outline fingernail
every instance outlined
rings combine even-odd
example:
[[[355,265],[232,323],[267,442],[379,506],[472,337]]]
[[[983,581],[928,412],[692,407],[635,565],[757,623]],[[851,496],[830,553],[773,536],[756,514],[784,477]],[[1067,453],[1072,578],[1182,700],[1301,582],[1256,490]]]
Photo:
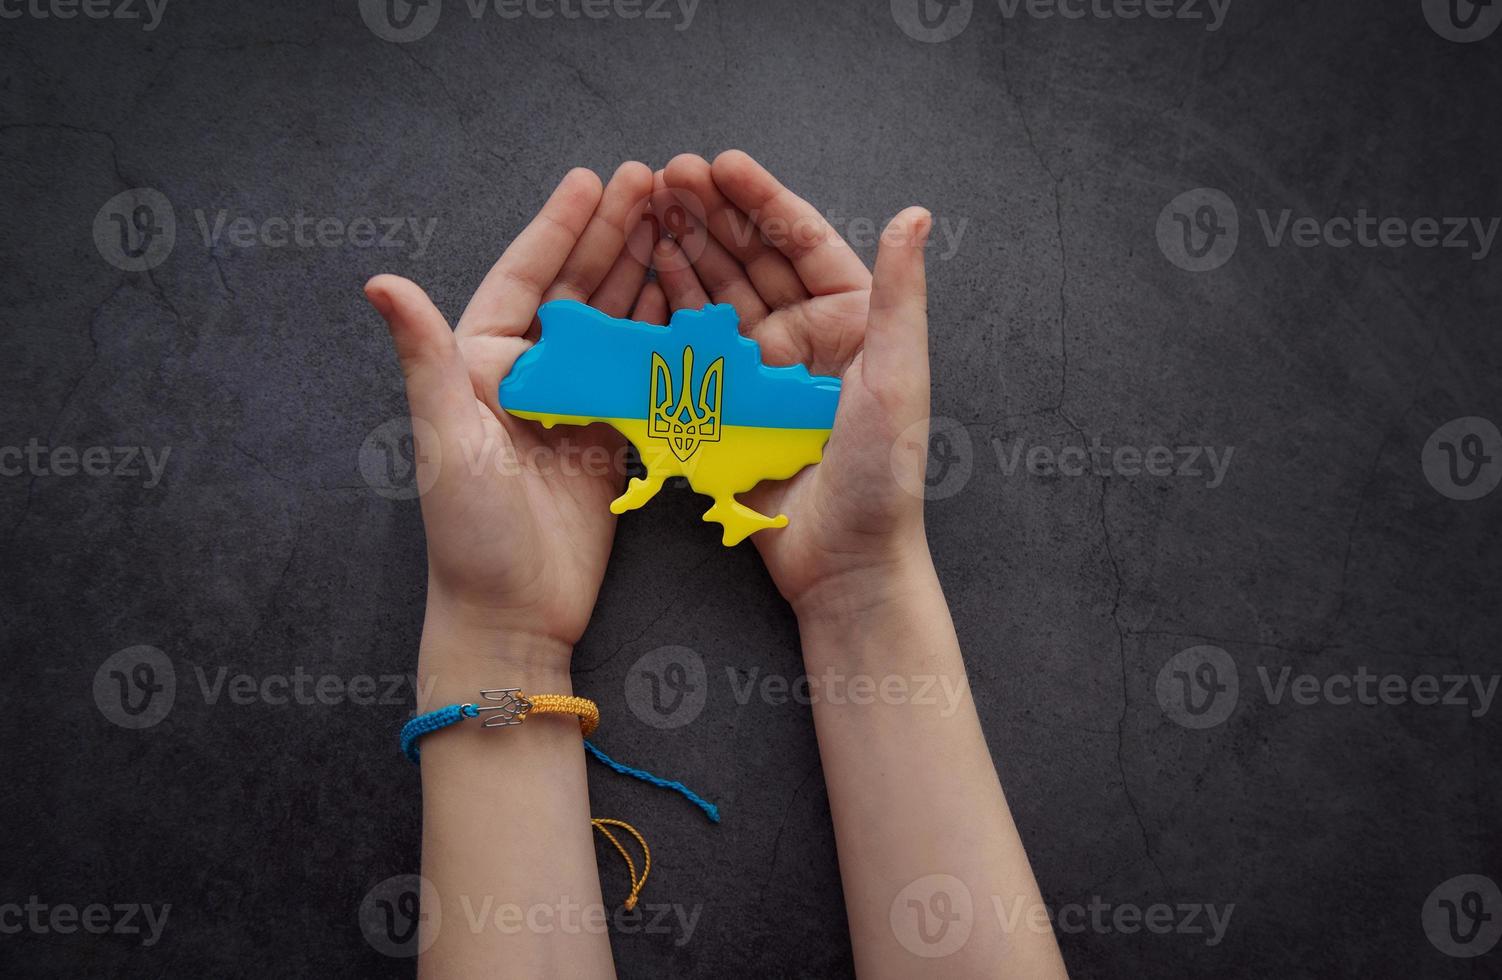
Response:
[[[373,288],[367,284],[364,292],[368,300],[378,313],[385,318],[389,318],[393,307],[391,297],[383,290]]]

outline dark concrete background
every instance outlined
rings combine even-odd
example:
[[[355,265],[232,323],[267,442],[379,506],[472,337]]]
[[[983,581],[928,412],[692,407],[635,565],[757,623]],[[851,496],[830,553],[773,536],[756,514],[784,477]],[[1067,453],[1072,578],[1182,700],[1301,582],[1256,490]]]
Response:
[[[1456,417],[1502,418],[1498,259],[1454,249],[1271,246],[1255,215],[1500,216],[1502,36],[1456,44],[1429,28],[1421,2],[1232,2],[1218,31],[1200,21],[1006,18],[996,0],[976,0],[963,33],[940,44],[912,38],[886,0],[703,0],[691,21],[475,17],[451,0],[431,34],[406,44],[376,37],[353,2],[170,3],[159,23],[34,16],[0,20],[0,244],[4,445],[170,450],[162,478],[23,472],[0,479],[4,652],[0,902],[172,904],[160,941],[26,929],[0,938],[8,975],[410,975],[361,931],[358,908],[374,887],[418,868],[419,781],[394,748],[411,690],[377,705],[235,704],[202,691],[203,674],[393,676],[413,669],[423,607],[424,545],[416,500],[389,500],[359,467],[406,405],[385,331],[358,291],[368,275],[393,270],[424,284],[450,318],[565,169],[743,147],[851,231],[920,202],[939,219],[930,266],[935,414],[953,421],[937,452],[929,531],[995,757],[1045,897],[1056,906],[1206,903],[1231,916],[1223,939],[1089,927],[1059,937],[1076,976],[1498,976],[1502,948],[1469,960],[1427,936],[1422,919],[1455,876],[1500,874],[1497,714],[1454,705],[1274,704],[1256,672],[1495,675],[1502,618],[1495,588],[1501,495],[1456,501],[1420,465],[1430,433]],[[606,748],[689,782],[725,809],[717,828],[675,797],[591,767],[593,808],[648,828],[656,859],[645,899],[700,912],[692,938],[621,930],[612,936],[621,975],[848,975],[851,960],[825,796],[807,707],[735,697],[741,678],[799,673],[796,628],[749,545],[726,551],[682,488],[623,519],[600,605],[575,658],[576,689],[602,703]],[[194,212],[230,217],[436,218],[428,249],[206,245]],[[1006,473],[1014,446],[1061,448],[1099,438],[1104,446],[1232,448],[1225,478]],[[1226,264],[1197,274],[1170,263],[1154,232],[1165,204],[1199,186],[1221,189],[1240,211],[1239,248]],[[121,272],[94,243],[94,219],[113,195],[142,186],[164,194],[176,219],[176,246],[149,272]],[[663,646],[687,647],[706,670],[704,711],[674,729],[645,725],[627,704],[632,665]],[[1206,730],[1182,726],[1157,681],[1169,658],[1202,644],[1227,651],[1241,690],[1230,717]],[[142,644],[160,650],[177,682],[170,712],[152,728],[120,727],[105,660]],[[607,901],[618,901],[624,872],[601,850]],[[946,259],[942,223],[964,231]]]

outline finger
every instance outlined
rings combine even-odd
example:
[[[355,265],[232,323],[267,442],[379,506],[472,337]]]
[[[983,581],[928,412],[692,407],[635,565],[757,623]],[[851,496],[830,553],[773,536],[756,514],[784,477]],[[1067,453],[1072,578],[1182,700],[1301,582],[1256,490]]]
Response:
[[[669,308],[674,311],[687,308],[696,310],[708,305],[710,301],[692,266],[688,262],[678,244],[670,239],[661,239],[654,250],[654,267],[657,271],[657,281],[665,295]]]
[[[645,284],[630,316],[631,320],[656,325],[666,325],[668,318],[668,301],[659,283],[652,281]]]
[[[718,155],[712,167],[713,181],[739,209],[754,219],[763,236],[792,263],[804,286],[812,295],[825,295],[869,288],[871,276],[861,260],[818,210],[784,186],[763,167],[742,151],[731,150]]]
[[[532,346],[532,342],[522,337],[477,335],[458,339],[461,356],[467,370],[474,396],[485,404],[497,418],[502,418],[498,395],[500,382],[508,375],[517,358]]]
[[[791,262],[766,242],[750,218],[725,196],[714,180],[710,164],[701,157],[685,153],[670,162],[664,172],[664,184],[680,202],[680,210],[703,215],[702,221],[716,241],[742,265],[763,302],[771,308],[780,308],[805,300],[809,295]]]
[[[556,277],[555,281],[544,293],[544,301],[570,299],[585,303],[604,280],[620,256],[632,225],[638,223],[653,188],[653,176],[650,169],[638,162],[626,162],[619,167],[604,190],[597,208]]]
[[[420,287],[405,279],[391,275],[378,275],[365,284],[365,295],[387,323],[403,373],[411,414],[451,433],[466,433],[476,417],[467,371],[458,351],[455,337],[443,316]]]
[[[864,342],[862,376],[868,387],[880,394],[910,392],[921,389],[926,396],[928,388],[928,346],[924,249],[931,226],[931,215],[921,207],[909,207],[893,219],[882,234],[871,295],[869,316]]]
[[[760,322],[771,312],[749,278],[744,267],[716,240],[709,234],[700,217],[687,208],[678,207],[671,227],[667,227],[692,266],[701,284],[715,303],[728,303],[734,307],[743,327]],[[675,197],[675,191],[666,185],[664,170],[657,175],[653,198],[654,214],[675,214],[670,210],[680,203]]]
[[[643,260],[649,261],[655,241],[655,230],[648,221],[638,221],[627,237],[625,246],[613,266],[588,302],[591,306],[614,317],[624,317],[638,299],[644,284],[648,268]]]
[[[487,274],[458,322],[458,335],[516,336],[526,332],[545,291],[551,286],[585,230],[603,194],[599,178],[588,169],[576,168],[565,176],[533,221],[519,234]]]

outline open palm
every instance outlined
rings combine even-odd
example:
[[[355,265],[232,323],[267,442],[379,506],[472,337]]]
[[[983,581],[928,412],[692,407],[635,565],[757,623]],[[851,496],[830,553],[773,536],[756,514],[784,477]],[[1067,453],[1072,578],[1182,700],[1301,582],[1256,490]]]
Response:
[[[615,519],[607,507],[622,485],[621,437],[605,426],[543,428],[507,415],[497,402],[499,382],[536,338],[538,305],[554,299],[578,299],[614,316],[657,321],[667,313],[661,291],[644,280],[653,232],[639,220],[652,190],[652,172],[640,162],[620,167],[605,188],[590,170],[570,171],[532,222],[513,242],[482,281],[454,330],[421,289],[407,280],[383,274],[367,283],[366,294],[387,321],[405,376],[418,457],[432,590],[492,628],[522,631],[573,645],[586,627],[611,549]]]
[[[711,164],[693,154],[676,157],[655,179],[652,210],[664,235],[653,252],[653,264],[670,309],[698,308],[709,302],[729,303],[738,311],[741,331],[759,343],[766,364],[804,363],[815,374],[840,375],[843,383],[836,421],[821,464],[784,481],[763,483],[745,496],[745,503],[763,513],[788,515],[787,528],[762,530],[752,537],[782,594],[795,604],[819,585],[904,552],[913,537],[922,538],[922,486],[927,454],[928,376],[926,304],[923,254],[931,218],[920,208],[907,209],[884,232],[875,279],[850,247],[815,210],[744,153],[729,150]]]

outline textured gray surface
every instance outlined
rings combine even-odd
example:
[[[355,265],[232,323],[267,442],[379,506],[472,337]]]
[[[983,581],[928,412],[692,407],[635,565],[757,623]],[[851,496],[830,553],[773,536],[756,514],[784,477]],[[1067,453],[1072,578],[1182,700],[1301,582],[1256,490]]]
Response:
[[[411,691],[378,705],[237,704],[203,691],[198,674],[386,676],[411,670],[422,616],[423,542],[417,504],[374,493],[358,462],[371,431],[406,412],[398,368],[359,284],[380,270],[414,277],[451,317],[565,168],[743,147],[849,229],[921,202],[939,218],[930,271],[936,412],[964,429],[935,448],[960,468],[929,507],[930,535],[1003,782],[1048,901],[1235,906],[1221,942],[1089,926],[1060,936],[1077,976],[1497,976],[1500,951],[1453,959],[1420,920],[1434,889],[1461,874],[1500,875],[1497,714],[1458,706],[1272,703],[1257,673],[1495,674],[1501,623],[1495,578],[1501,494],[1460,502],[1437,492],[1419,462],[1430,433],[1453,417],[1502,417],[1497,261],[1453,249],[1271,246],[1256,215],[1499,216],[1501,36],[1459,45],[1428,28],[1420,1],[1231,4],[1218,31],[1190,21],[1012,18],[979,0],[964,31],[944,44],[915,41],[886,2],[702,2],[691,21],[475,17],[453,0],[429,36],[395,45],[369,31],[355,3],[169,4],[159,23],[24,16],[0,22],[0,242],[4,445],[169,449],[162,480],[34,472],[0,478],[7,780],[0,902],[172,904],[160,941],[25,929],[0,941],[10,975],[407,975],[362,935],[357,909],[378,882],[417,869],[418,779],[393,748]],[[799,673],[795,626],[748,545],[727,552],[681,488],[623,520],[599,609],[576,655],[576,687],[601,701],[611,750],[688,780],[725,808],[719,828],[661,792],[592,769],[594,809],[650,827],[656,861],[647,899],[698,911],[692,938],[621,931],[613,939],[622,976],[849,973],[850,959],[827,807],[807,708],[736,696],[744,678]],[[194,213],[230,218],[404,216],[437,223],[428,248],[207,246]],[[1090,443],[1233,448],[1224,477],[1042,476],[1005,468],[1013,448]],[[1240,210],[1240,247],[1220,269],[1193,274],[1167,261],[1154,231],[1165,204],[1197,186],[1223,190]],[[104,262],[91,230],[106,200],[135,186],[161,191],[176,213],[176,247],[147,274]],[[1170,657],[1204,643],[1227,651],[1241,680],[1235,712],[1203,731],[1176,724],[1156,685]],[[664,646],[687,647],[705,668],[705,709],[678,728],[652,728],[626,707],[633,663]],[[178,682],[170,714],[143,731],[111,723],[107,657],[141,644],[163,652]],[[942,230],[964,228],[949,258]]]

